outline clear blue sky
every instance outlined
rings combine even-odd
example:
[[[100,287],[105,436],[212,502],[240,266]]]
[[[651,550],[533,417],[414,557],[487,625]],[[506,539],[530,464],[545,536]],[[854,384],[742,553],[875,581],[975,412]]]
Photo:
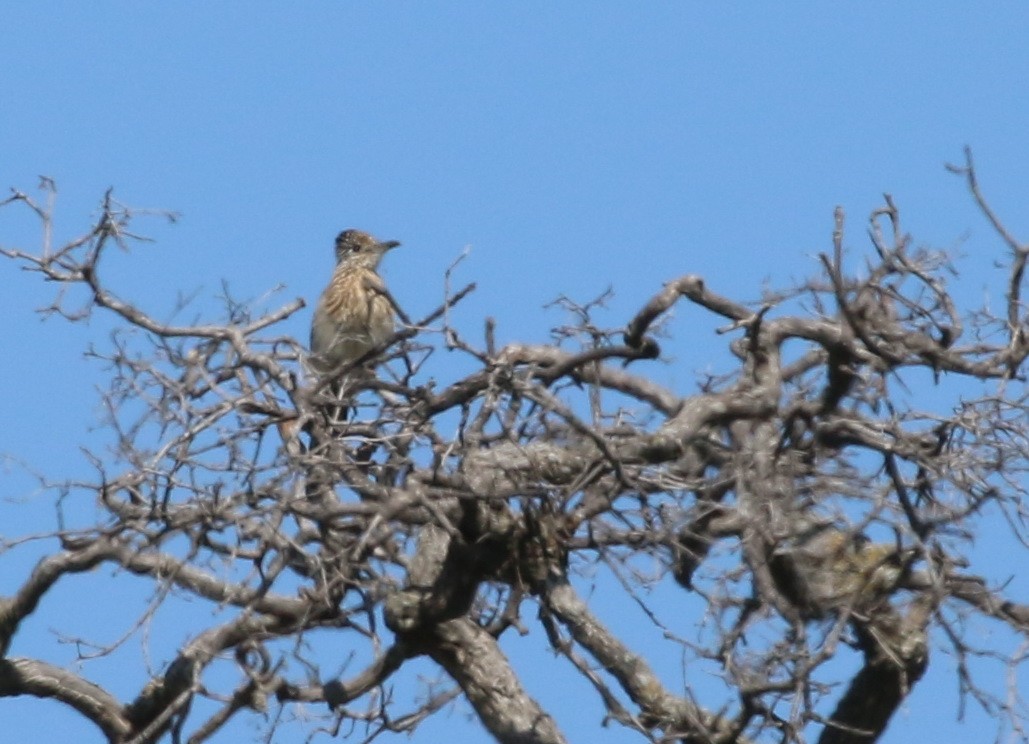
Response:
[[[918,242],[961,250],[971,298],[983,299],[1001,250],[956,178],[942,168],[973,146],[985,190],[1013,230],[1029,237],[1026,173],[1029,162],[1029,6],[1023,3],[797,2],[786,4],[564,2],[490,3],[50,2],[8,3],[0,20],[0,185],[31,189],[43,173],[59,183],[57,239],[83,231],[107,186],[128,205],[176,210],[180,223],[144,223],[158,243],[113,261],[107,278],[158,316],[170,313],[180,292],[215,295],[225,277],[238,297],[257,297],[282,284],[281,301],[318,295],[332,266],[331,240],[342,227],[358,227],[405,243],[384,265],[392,290],[414,316],[440,302],[444,269],[469,246],[456,278],[480,284],[459,315],[471,334],[493,313],[501,340],[543,340],[560,315],[541,307],[561,293],[586,300],[613,286],[610,325],[617,326],[664,281],[691,271],[702,274],[714,289],[754,299],[765,281],[777,286],[817,270],[816,254],[829,248],[833,206],[843,204],[852,221],[848,242],[857,255],[865,248],[864,221],[885,190],[893,194]],[[79,450],[99,414],[93,389],[103,374],[82,357],[87,343],[103,344],[104,322],[72,327],[32,314],[53,289],[0,264],[0,381],[11,394],[0,397],[0,450],[56,477],[87,473]],[[929,677],[893,724],[886,742],[955,738],[956,696],[948,659],[937,654]],[[76,740],[84,729],[49,705],[2,700],[5,737]],[[686,328],[696,313],[681,308],[668,351],[675,363],[656,374],[683,391],[710,361]],[[4,503],[0,535],[46,528],[50,513]],[[587,740],[583,726],[600,721],[593,701],[554,712],[573,741]],[[0,244],[33,246],[28,222],[0,212]],[[30,497],[33,484],[13,465],[3,472],[3,499]],[[460,710],[444,722],[463,742],[484,741]],[[558,694],[538,672],[529,690],[549,703]],[[54,638],[45,627],[15,652],[31,653]],[[977,741],[989,735],[974,716],[959,735]],[[309,309],[293,318],[288,329],[305,338]],[[607,728],[588,740],[620,742],[625,733]],[[0,591],[9,591],[18,576],[0,577]]]

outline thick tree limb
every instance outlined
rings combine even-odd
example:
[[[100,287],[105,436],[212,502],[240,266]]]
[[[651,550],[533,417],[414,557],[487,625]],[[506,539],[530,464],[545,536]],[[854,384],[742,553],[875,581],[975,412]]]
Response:
[[[559,731],[554,721],[524,690],[492,635],[465,619],[456,619],[438,625],[426,643],[425,650],[460,686],[489,732],[501,744],[563,744],[566,740]]]
[[[44,662],[25,658],[0,659],[0,696],[29,695],[56,699],[74,708],[99,727],[110,741],[122,741],[131,730],[131,725],[120,703],[102,688],[72,673]]]

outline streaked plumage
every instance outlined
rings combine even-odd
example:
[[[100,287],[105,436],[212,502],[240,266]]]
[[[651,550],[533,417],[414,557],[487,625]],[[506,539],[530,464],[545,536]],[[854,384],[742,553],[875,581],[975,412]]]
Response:
[[[385,293],[385,284],[376,271],[384,253],[400,244],[395,241],[380,242],[367,233],[355,230],[346,230],[337,237],[335,247],[337,264],[331,280],[319,299],[313,318],[310,343],[312,369],[321,374],[331,372],[357,360],[388,339],[394,331],[395,323],[393,308]]]

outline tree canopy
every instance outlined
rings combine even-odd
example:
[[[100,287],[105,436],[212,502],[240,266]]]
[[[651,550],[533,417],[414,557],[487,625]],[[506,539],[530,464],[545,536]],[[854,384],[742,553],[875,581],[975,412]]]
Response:
[[[106,194],[95,224],[73,241],[52,245],[49,205],[16,190],[2,209],[28,209],[40,222],[43,247],[32,250],[0,244],[0,254],[60,289],[45,311],[77,322],[103,311],[119,324],[110,341],[89,351],[107,369],[103,424],[115,445],[88,449],[95,476],[53,485],[53,528],[46,535],[3,535],[0,562],[31,544],[48,552],[0,603],[0,694],[54,699],[90,720],[110,742],[206,741],[236,716],[257,715],[270,732],[289,727],[364,740],[408,731],[461,697],[496,741],[549,744],[576,739],[535,699],[503,644],[510,634],[536,634],[591,687],[606,714],[595,723],[625,726],[627,741],[872,743],[917,687],[934,652],[954,655],[959,689],[1024,741],[1027,712],[1017,681],[1029,627],[1029,606],[968,559],[969,544],[986,529],[1005,533],[1024,561],[1029,424],[1024,376],[1029,344],[1023,288],[1028,247],[1009,232],[981,195],[970,155],[955,170],[1006,246],[1002,308],[966,307],[951,290],[957,278],[947,254],[915,246],[890,196],[867,221],[869,248],[856,256],[843,248],[855,232],[840,209],[817,275],[748,303],[692,274],[671,279],[618,328],[600,326],[596,303],[562,300],[574,321],[552,330],[553,344],[496,343],[491,318],[478,329],[457,328],[450,312],[474,287],[455,288],[425,317],[409,317],[402,298],[390,298],[401,320],[394,335],[368,356],[378,374],[357,377],[353,415],[340,422],[331,378],[305,369],[306,346],[278,329],[304,302],[263,310],[226,299],[224,317],[183,324],[164,322],[105,282],[102,260],[113,247],[133,248],[138,216]],[[137,684],[129,696],[90,674],[90,658],[114,652],[113,646],[84,650],[75,669],[20,652],[18,640],[46,594],[100,566],[114,567],[108,581],[146,580],[153,593],[127,635],[146,639],[152,619],[189,601],[209,608],[208,622],[153,668],[124,671]],[[658,382],[662,338],[702,314],[716,318],[731,367],[681,392]],[[596,605],[631,607],[663,639],[661,651],[613,628]],[[656,672],[654,654],[682,658],[678,680]],[[984,657],[1008,669],[1006,688],[983,676]],[[65,510],[71,500],[95,501],[94,519]],[[998,628],[987,642],[968,630],[973,618]],[[431,660],[437,677],[419,682],[417,661]],[[669,321],[673,305],[689,308]]]

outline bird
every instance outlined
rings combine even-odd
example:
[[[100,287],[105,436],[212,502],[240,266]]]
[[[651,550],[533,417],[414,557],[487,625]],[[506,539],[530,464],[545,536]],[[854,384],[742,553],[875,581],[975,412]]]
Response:
[[[831,610],[849,607],[856,611],[865,611],[887,598],[896,588],[913,556],[910,551],[899,550],[897,544],[872,542],[862,534],[831,527],[827,527],[801,538],[797,543],[775,550],[769,562],[769,568],[777,589],[808,618],[824,618]]]
[[[394,334],[396,316],[384,282],[377,270],[384,254],[401,244],[397,241],[381,241],[367,233],[352,228],[339,233],[335,241],[336,265],[331,279],[318,300],[313,316],[310,339],[310,367],[321,378],[334,373],[338,374],[387,341]],[[342,395],[346,387],[344,379],[332,385],[338,396]]]

